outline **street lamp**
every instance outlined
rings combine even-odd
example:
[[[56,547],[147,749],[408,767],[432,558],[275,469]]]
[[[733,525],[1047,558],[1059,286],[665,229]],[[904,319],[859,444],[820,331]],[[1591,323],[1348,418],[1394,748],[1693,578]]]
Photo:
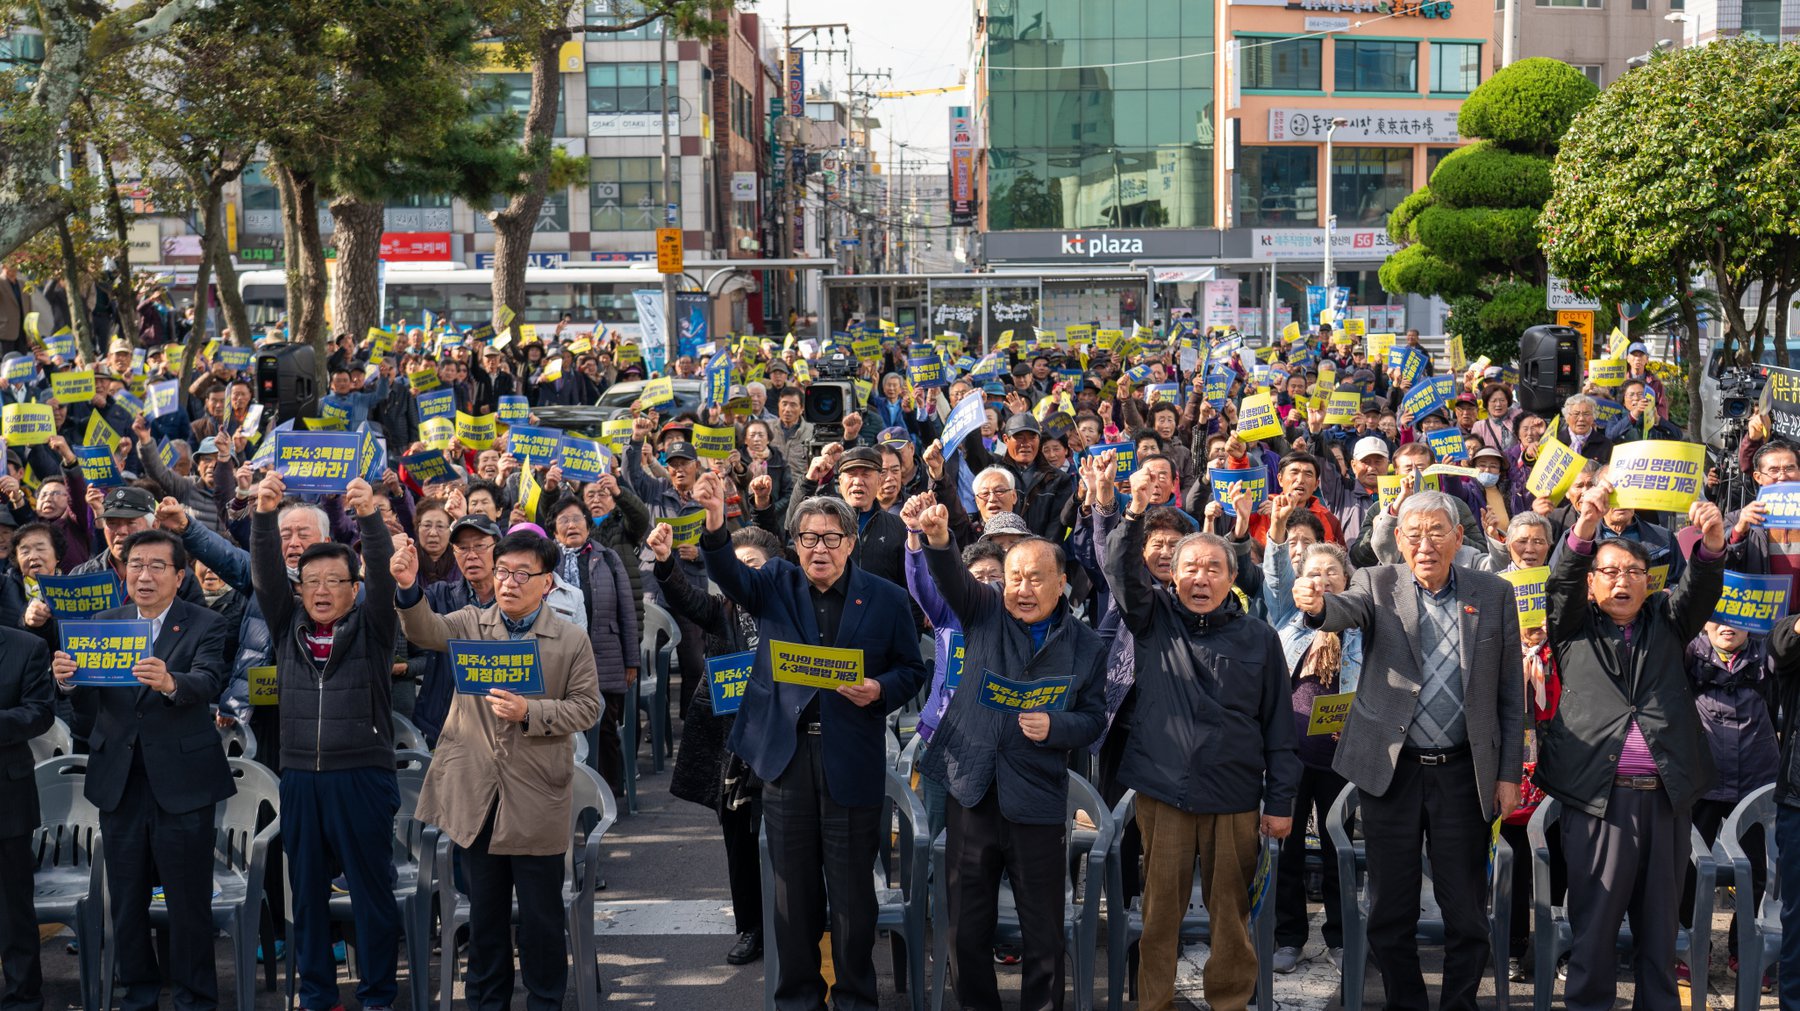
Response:
[[[1331,245],[1335,225],[1332,204],[1333,137],[1337,128],[1348,125],[1348,119],[1341,117],[1332,118],[1325,136],[1325,181],[1323,197],[1324,242],[1322,281],[1325,289],[1326,303],[1328,307],[1333,303],[1334,280]],[[1310,325],[1317,321],[1308,321]]]

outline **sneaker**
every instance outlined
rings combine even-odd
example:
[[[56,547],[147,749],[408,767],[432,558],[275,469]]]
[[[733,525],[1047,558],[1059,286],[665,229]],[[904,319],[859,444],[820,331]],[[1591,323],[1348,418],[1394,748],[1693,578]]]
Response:
[[[1677,961],[1675,968],[1675,974],[1678,980],[1684,982],[1691,982],[1691,973],[1688,964],[1684,961]],[[1735,964],[1733,968],[1735,972]]]
[[[1517,983],[1528,982],[1529,978],[1521,958],[1513,957],[1508,959],[1509,981]]]
[[[1341,972],[1343,968],[1344,952],[1343,947],[1339,946],[1337,947],[1328,947],[1326,954],[1329,962],[1336,969]]]
[[[726,956],[726,962],[730,965],[744,965],[760,960],[763,955],[763,944],[760,932],[739,933],[737,942]]]
[[[1558,980],[1566,982],[1568,977],[1568,970],[1569,958],[1565,955],[1558,960],[1556,972]]]
[[[993,949],[993,958],[996,964],[1005,965],[1018,965],[1022,959],[1020,951],[1015,945],[996,945]]]
[[[1299,950],[1291,946],[1284,946],[1276,949],[1273,956],[1272,968],[1275,973],[1286,974],[1294,972],[1297,967],[1299,959]]]

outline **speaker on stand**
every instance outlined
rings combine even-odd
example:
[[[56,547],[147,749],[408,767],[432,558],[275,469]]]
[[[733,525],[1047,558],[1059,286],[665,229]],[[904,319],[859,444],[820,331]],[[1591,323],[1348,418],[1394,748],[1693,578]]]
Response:
[[[1572,327],[1541,325],[1528,328],[1520,339],[1518,401],[1522,409],[1543,415],[1550,415],[1560,412],[1563,401],[1580,392],[1584,364],[1581,358],[1581,334]]]
[[[287,343],[270,346],[258,351],[255,358],[256,397],[265,409],[265,424],[272,411],[273,422],[278,423],[298,418],[317,416],[319,408],[319,395],[315,381],[315,352],[310,344]]]

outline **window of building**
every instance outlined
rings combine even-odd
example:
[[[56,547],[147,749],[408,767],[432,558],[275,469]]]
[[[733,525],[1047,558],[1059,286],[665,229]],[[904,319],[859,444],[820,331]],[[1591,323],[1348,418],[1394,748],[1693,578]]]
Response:
[[[749,91],[734,81],[729,86],[731,106],[730,111],[730,125],[733,133],[746,140],[754,140],[754,112],[755,104]]]
[[[1541,7],[1601,9],[1604,5],[1604,0],[1535,0],[1536,6]]]
[[[587,24],[607,24],[630,23],[643,16],[642,5],[636,0],[586,0],[585,9]],[[621,40],[653,40],[661,37],[660,21],[654,20],[646,24],[620,32],[604,33],[592,33],[579,37],[598,41]]]
[[[1603,86],[1603,67],[1600,65],[1573,65],[1586,77],[1598,87]]]
[[[45,39],[40,33],[21,31],[14,27],[12,32],[0,36],[0,72],[15,71],[22,68],[41,64],[45,54]]]
[[[1240,71],[1241,87],[1245,90],[1281,90],[1316,91],[1321,89],[1322,39],[1273,39],[1248,37],[1240,39]]]
[[[1459,149],[1454,147],[1429,147],[1426,152],[1427,164],[1426,180],[1429,181],[1431,175],[1447,155]]]
[[[1773,43],[1780,42],[1781,0],[1742,0],[1741,35]]]
[[[590,184],[590,205],[591,229],[595,231],[649,231],[661,226],[663,219],[660,157],[598,158],[591,161]],[[671,184],[667,202],[679,204],[681,200],[679,169],[672,165]]]
[[[590,114],[642,113],[657,111],[660,104],[662,80],[656,63],[596,63],[587,66],[587,109]],[[669,110],[679,112],[678,73],[674,63],[664,65],[668,76]]]
[[[1316,226],[1318,222],[1317,166],[1319,149],[1312,146],[1246,146],[1240,149],[1235,176],[1236,225],[1240,227],[1294,226]]]
[[[1631,0],[1631,9],[1636,10],[1648,10],[1648,0]]]
[[[497,100],[491,101],[483,111],[489,114],[513,114],[524,116],[529,112],[531,93],[531,73],[494,73],[481,75],[476,83],[498,93]],[[557,117],[559,126],[563,121],[566,108],[566,90],[562,85],[562,78],[559,74],[555,78],[558,90],[557,101]]]
[[[244,213],[243,230],[248,234],[280,234],[282,230],[279,193],[275,182],[269,174],[268,165],[263,160],[248,163],[240,178],[241,197]]]
[[[1385,224],[1388,213],[1412,192],[1412,148],[1336,147],[1333,152],[1331,175],[1332,212],[1341,227],[1373,226]]]
[[[1432,42],[1431,47],[1431,93],[1469,94],[1480,84],[1481,57],[1482,45],[1477,43]]]
[[[540,209],[534,231],[539,233],[566,232],[570,230],[569,204],[570,199],[568,190],[558,191],[549,191]],[[492,232],[494,226],[486,213],[477,212],[474,216],[475,232]],[[490,202],[490,209],[498,210],[506,206],[510,198],[498,195]]]
[[[1356,39],[1337,39],[1335,53],[1335,89],[1341,91],[1414,93],[1418,91],[1417,69],[1419,45],[1416,41],[1376,41]]]

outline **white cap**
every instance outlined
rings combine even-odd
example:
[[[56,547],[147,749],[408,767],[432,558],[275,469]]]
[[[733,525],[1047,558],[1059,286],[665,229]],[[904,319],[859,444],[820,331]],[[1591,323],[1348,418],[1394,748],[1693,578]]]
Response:
[[[1356,442],[1353,450],[1352,459],[1359,460],[1369,456],[1379,455],[1385,458],[1390,456],[1390,451],[1386,442],[1379,437],[1371,436],[1366,436]]]

